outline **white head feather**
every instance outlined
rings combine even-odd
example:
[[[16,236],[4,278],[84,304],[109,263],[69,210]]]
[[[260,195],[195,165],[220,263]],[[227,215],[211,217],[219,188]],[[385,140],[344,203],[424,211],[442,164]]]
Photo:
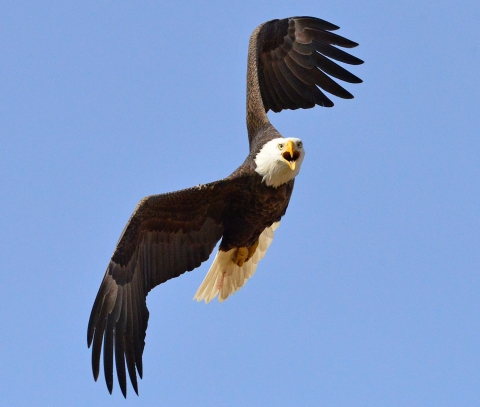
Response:
[[[256,167],[255,171],[263,177],[263,181],[269,186],[277,187],[292,180],[298,174],[305,155],[305,153],[301,139],[289,137],[291,138],[277,138],[269,141],[260,150],[255,159]],[[286,151],[289,140],[293,143],[294,149],[299,155],[294,162],[286,160],[283,155]]]

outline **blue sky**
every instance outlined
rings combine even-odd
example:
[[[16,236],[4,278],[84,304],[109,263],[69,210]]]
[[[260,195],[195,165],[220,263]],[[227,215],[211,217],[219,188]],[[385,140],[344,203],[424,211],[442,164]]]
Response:
[[[242,1],[150,2],[3,1],[0,17],[0,220],[1,404],[8,406],[104,406],[115,405],[210,406],[480,406],[480,203],[479,126],[480,6],[478,2],[376,1]],[[263,262],[244,288],[224,303],[199,304],[191,300],[211,263],[157,288],[147,297],[150,316],[144,355],[144,378],[139,384],[140,398],[129,388],[126,403],[116,383],[110,397],[102,374],[96,384],[92,377],[85,333],[91,307],[113,248],[136,203],[146,195],[171,191],[225,177],[242,162],[248,150],[245,122],[246,53],[250,32],[263,21],[297,15],[313,15],[341,26],[340,34],[360,43],[353,53],[367,62],[351,70],[365,81],[360,85],[346,85],[356,98],[347,101],[334,98],[335,107],[269,114],[272,122],[283,135],[303,138],[307,154],[287,213]]]

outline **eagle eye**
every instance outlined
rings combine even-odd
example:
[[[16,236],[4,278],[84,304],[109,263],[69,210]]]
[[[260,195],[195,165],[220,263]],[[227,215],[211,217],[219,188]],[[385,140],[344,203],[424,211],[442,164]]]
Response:
[[[300,142],[297,142],[297,147],[300,148],[302,147],[302,142],[298,141]]]
[[[283,149],[284,146],[281,142],[280,144],[279,142],[278,147],[280,150]]]

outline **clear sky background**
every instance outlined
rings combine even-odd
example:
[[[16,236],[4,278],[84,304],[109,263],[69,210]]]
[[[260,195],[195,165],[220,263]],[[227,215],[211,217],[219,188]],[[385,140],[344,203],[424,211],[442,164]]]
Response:
[[[82,1],[2,1],[0,16],[0,405],[5,406],[389,406],[480,406],[480,108],[480,3],[476,1],[309,1],[217,1]],[[332,97],[336,106],[268,115],[281,134],[303,138],[307,153],[288,211],[264,260],[244,288],[224,303],[199,304],[191,300],[212,262],[154,289],[147,301],[151,313],[144,355],[144,378],[139,384],[140,398],[129,385],[126,403],[115,381],[113,396],[108,395],[102,372],[97,384],[92,379],[86,329],[91,307],[115,244],[136,203],[146,195],[171,191],[223,178],[241,164],[248,151],[245,118],[246,61],[248,38],[255,27],[266,20],[310,14],[341,26],[340,34],[361,44],[352,52],[366,63],[350,70],[365,81],[360,85],[345,85],[356,97],[346,101]]]

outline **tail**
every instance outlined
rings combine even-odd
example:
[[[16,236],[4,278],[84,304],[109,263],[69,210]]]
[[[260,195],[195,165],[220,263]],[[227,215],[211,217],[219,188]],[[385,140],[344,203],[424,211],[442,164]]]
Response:
[[[222,302],[235,292],[238,291],[255,272],[259,261],[263,258],[274,237],[274,230],[279,226],[280,222],[276,222],[264,230],[259,237],[259,243],[255,252],[251,258],[240,267],[233,262],[232,258],[236,249],[232,249],[226,252],[219,250],[205,278],[196,293],[194,297],[199,302],[203,300],[207,303],[218,295],[218,300]]]

